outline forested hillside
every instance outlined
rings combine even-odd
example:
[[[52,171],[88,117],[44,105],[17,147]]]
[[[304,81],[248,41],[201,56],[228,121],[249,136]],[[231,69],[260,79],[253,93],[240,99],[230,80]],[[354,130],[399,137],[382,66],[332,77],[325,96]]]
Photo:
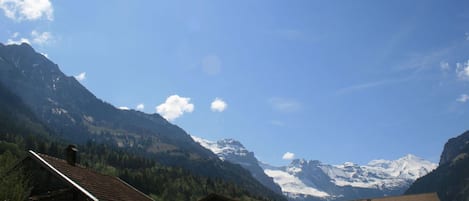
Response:
[[[270,190],[253,178],[251,174],[240,166],[220,160],[212,153],[198,144],[181,128],[167,121],[158,114],[148,114],[133,110],[120,110],[108,103],[99,99],[82,85],[74,77],[68,76],[61,72],[58,66],[27,44],[17,45],[6,45],[0,44],[0,82],[6,94],[10,94],[3,105],[4,109],[4,133],[13,133],[8,140],[10,141],[21,135],[23,139],[19,139],[13,143],[19,143],[23,140],[25,145],[20,150],[31,149],[43,153],[56,155],[54,146],[49,147],[52,143],[61,144],[75,143],[81,147],[90,142],[97,144],[104,144],[108,152],[121,151],[152,162],[163,167],[168,167],[179,169],[187,175],[233,184],[253,195],[275,200],[283,200],[282,196]],[[125,174],[128,179],[136,178],[137,183],[139,177],[131,174],[141,174],[146,173],[145,178],[152,179],[151,174],[153,165],[142,168],[137,166],[130,168],[118,163],[108,164],[108,157],[97,155],[102,158],[87,162],[90,167],[107,169],[107,165],[111,166],[116,169],[115,175]],[[187,188],[194,192],[191,196],[196,195],[199,187],[181,187],[181,185],[175,185],[179,192],[187,194]],[[144,184],[135,184],[143,188],[159,188],[155,186],[147,187],[153,183],[145,180]],[[224,192],[226,188],[213,187],[219,191]],[[172,177],[170,181],[184,183]],[[83,162],[89,161],[88,156],[83,158]],[[195,179],[202,183],[203,179]],[[88,152],[85,148],[81,152]],[[146,193],[158,192],[154,190]],[[190,181],[185,182],[189,185]],[[39,142],[44,139],[43,143]]]
[[[156,200],[197,200],[211,193],[215,193],[242,200],[269,200],[278,199],[255,191],[256,187],[248,184],[237,184],[218,177],[210,177],[199,175],[179,167],[172,167],[163,165],[155,158],[141,156],[129,149],[124,149],[111,145],[91,141],[78,145],[79,153],[79,163],[102,173],[117,176],[149,195]],[[2,178],[0,186],[0,197],[15,200],[20,200],[26,196],[28,191],[27,178],[19,174],[10,175],[6,173],[16,162],[26,156],[27,150],[31,150],[64,159],[63,151],[69,143],[58,134],[53,132],[37,119],[34,115],[22,102],[20,98],[16,96],[0,84],[0,174]]]

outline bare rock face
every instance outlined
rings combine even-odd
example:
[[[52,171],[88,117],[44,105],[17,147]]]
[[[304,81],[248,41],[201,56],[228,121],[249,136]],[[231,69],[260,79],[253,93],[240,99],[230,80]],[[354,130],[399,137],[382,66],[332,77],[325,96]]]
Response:
[[[467,131],[462,134],[454,138],[449,139],[445,145],[440,160],[439,167],[425,176],[418,179],[413,183],[405,193],[406,194],[417,194],[422,193],[437,192],[438,195],[441,201],[468,200],[469,196],[469,141],[469,131]]]
[[[469,146],[469,131],[467,131],[457,137],[453,138],[452,138],[445,144],[444,149],[441,155],[439,165],[442,165],[450,162],[461,154],[461,153],[465,148]]]

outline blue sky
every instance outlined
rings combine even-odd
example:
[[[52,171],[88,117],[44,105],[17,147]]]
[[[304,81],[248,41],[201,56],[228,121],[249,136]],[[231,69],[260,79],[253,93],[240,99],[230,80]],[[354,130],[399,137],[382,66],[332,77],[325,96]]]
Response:
[[[290,158],[318,159],[326,163],[338,164],[348,161],[363,164],[373,159],[395,159],[409,153],[437,162],[445,141],[469,129],[469,3],[465,1],[224,1],[86,1],[9,0],[1,2],[0,35],[1,43],[16,43],[27,40],[37,51],[45,54],[68,75],[74,76],[96,96],[118,107],[137,108],[147,113],[158,112],[191,134],[212,140],[234,138],[239,140],[261,160],[277,165],[289,163],[281,157],[288,151]]]

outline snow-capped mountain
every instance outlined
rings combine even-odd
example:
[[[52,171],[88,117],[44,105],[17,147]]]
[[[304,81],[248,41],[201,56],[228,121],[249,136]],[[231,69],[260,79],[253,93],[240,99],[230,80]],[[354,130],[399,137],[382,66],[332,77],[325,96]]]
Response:
[[[239,156],[243,157],[247,156],[251,154],[253,155],[253,153],[248,151],[240,142],[233,139],[225,139],[214,142],[194,136],[191,136],[193,139],[195,141],[204,147],[210,150],[214,153],[218,155],[221,160],[225,160],[228,158]]]
[[[195,141],[216,154],[222,159],[238,164],[247,169],[252,173],[255,178],[265,185],[271,188],[277,185],[266,185],[266,181],[271,181],[270,176],[280,188],[283,194],[287,196],[290,200],[347,200],[371,197],[378,197],[402,194],[416,179],[425,175],[437,167],[437,164],[428,161],[410,154],[396,160],[374,160],[365,165],[360,165],[350,162],[339,165],[334,165],[324,164],[316,160],[295,159],[289,165],[281,167],[277,167],[260,162],[254,157],[254,153],[249,151],[238,141],[231,139],[227,139],[214,142],[193,136],[192,137]]]
[[[325,200],[345,200],[368,197],[379,197],[387,195],[391,195],[400,194],[418,178],[428,173],[438,166],[435,164],[410,154],[396,160],[374,160],[365,165],[360,165],[349,162],[339,165],[333,165],[323,164],[318,161],[299,159],[293,160],[292,163],[284,167],[275,167],[264,165],[263,166],[267,175],[273,178],[282,188],[283,193],[292,198],[300,198],[308,200],[317,200],[317,198],[321,198]]]
[[[251,172],[252,176],[259,181],[259,182],[273,191],[281,194],[282,192],[280,186],[274,182],[272,178],[266,175],[262,167],[260,167],[259,162],[255,157],[253,152],[248,151],[240,142],[233,139],[225,139],[214,142],[200,138],[195,136],[191,136],[194,140],[204,147],[212,151],[213,153],[217,154],[220,159],[228,161],[232,163],[241,165],[244,168]]]

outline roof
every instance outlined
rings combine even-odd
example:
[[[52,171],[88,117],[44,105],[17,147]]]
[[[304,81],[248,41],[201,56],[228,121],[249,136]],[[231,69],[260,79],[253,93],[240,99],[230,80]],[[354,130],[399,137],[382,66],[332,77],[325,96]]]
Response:
[[[363,199],[355,200],[356,201],[440,201],[438,195],[435,193],[427,193],[423,194],[406,195],[400,196],[393,196],[378,198],[367,199]]]
[[[78,165],[76,166],[69,165],[65,160],[60,159],[43,154],[36,153],[32,151],[29,151],[31,157],[37,161],[43,166],[79,190],[93,200],[97,200],[118,201],[122,200],[147,201],[151,201],[152,199],[117,177],[101,174],[94,171]]]

